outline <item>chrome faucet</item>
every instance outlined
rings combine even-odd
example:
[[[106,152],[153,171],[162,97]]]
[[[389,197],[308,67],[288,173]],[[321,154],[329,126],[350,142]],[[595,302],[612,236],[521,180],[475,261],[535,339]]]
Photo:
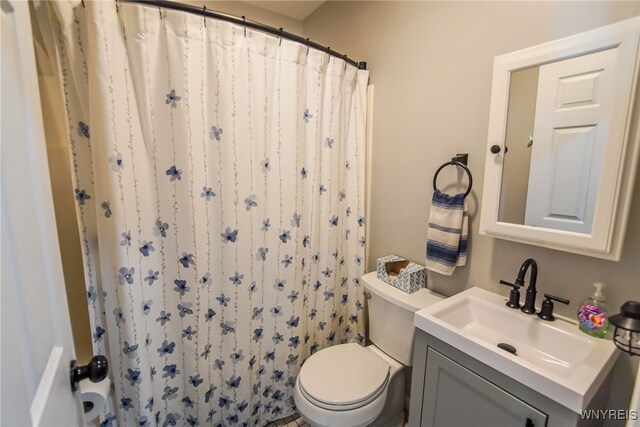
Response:
[[[535,314],[535,302],[537,291],[536,292],[537,269],[537,264],[535,260],[530,257],[523,262],[519,270],[515,283],[517,286],[524,286],[524,278],[529,267],[531,267],[531,271],[530,275],[529,284],[526,290],[524,305],[521,307],[521,311],[528,314]]]

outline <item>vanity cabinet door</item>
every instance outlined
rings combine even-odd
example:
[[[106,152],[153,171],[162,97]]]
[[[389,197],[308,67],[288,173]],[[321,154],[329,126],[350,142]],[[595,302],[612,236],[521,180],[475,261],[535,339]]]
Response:
[[[448,427],[486,427],[507,426],[540,427],[546,426],[547,415],[541,412],[433,349],[429,348],[427,354],[427,360],[425,376],[424,399],[422,409],[421,426]]]

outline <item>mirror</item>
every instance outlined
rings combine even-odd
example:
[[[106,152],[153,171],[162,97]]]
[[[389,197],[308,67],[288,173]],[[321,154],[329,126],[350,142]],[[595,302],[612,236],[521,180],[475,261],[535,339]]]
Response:
[[[606,125],[613,112],[614,101],[611,97],[616,75],[612,65],[615,59],[615,50],[609,49],[511,72],[506,122],[499,221],[503,222],[584,233],[591,232],[602,163],[602,155],[606,140]]]
[[[640,23],[636,18],[495,58],[483,203],[481,218],[481,233],[507,239],[609,259],[619,259],[624,227],[626,223],[638,149],[638,135],[629,135],[632,113],[633,93],[638,71],[638,42]]]

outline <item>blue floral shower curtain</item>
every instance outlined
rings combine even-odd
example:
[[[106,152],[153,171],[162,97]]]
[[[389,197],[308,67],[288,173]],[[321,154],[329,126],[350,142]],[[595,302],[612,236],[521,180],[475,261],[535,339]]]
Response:
[[[95,352],[109,355],[114,391],[113,405],[104,414],[103,425],[262,425],[295,411],[292,392],[299,366],[315,351],[340,342],[364,342],[362,314],[364,299],[359,277],[364,273],[364,138],[367,73],[307,47],[235,25],[188,14],[145,6],[108,2],[49,3],[51,46],[59,71],[66,118]]]

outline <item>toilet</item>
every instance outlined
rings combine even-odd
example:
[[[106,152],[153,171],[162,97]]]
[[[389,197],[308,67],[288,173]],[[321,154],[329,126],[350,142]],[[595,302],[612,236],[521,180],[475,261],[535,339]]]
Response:
[[[302,367],[295,384],[294,397],[299,413],[313,427],[357,427],[361,426],[384,427],[400,427],[404,425],[405,389],[405,366],[411,366],[414,335],[413,314],[420,309],[442,300],[442,296],[427,289],[408,294],[378,279],[374,271],[361,278],[367,292],[369,337],[372,344],[366,347],[353,343],[342,344],[323,349],[309,357]]]

